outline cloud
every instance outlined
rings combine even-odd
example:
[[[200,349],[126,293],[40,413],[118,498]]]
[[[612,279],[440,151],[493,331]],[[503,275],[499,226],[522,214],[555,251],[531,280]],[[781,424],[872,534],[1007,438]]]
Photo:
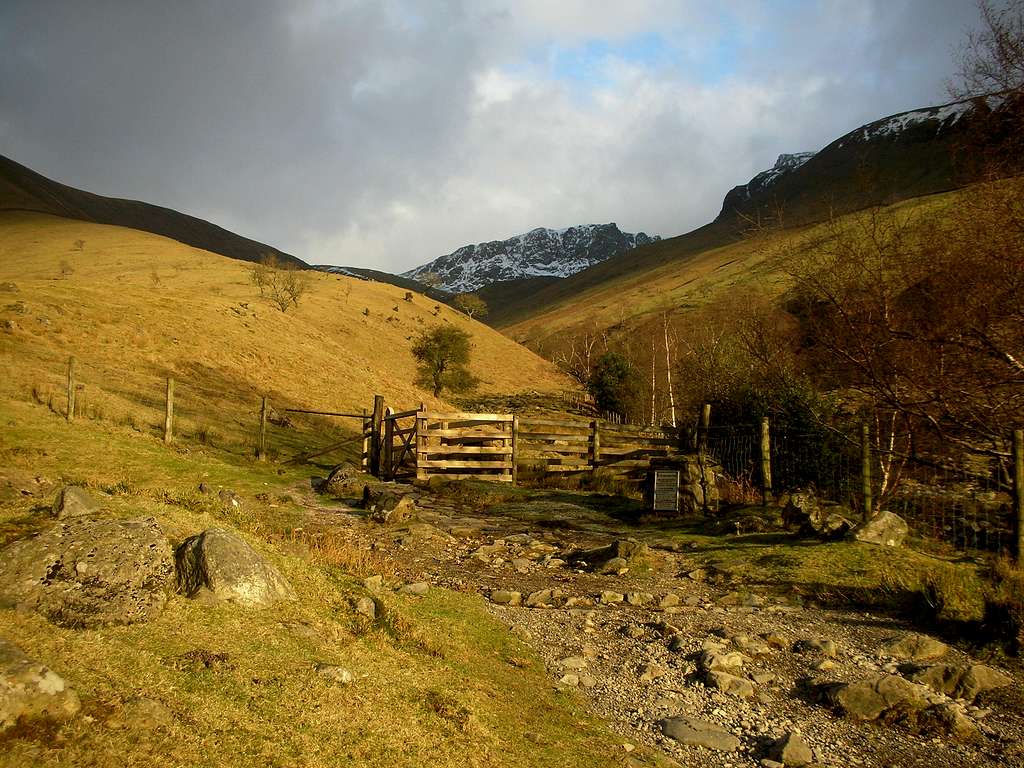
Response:
[[[726,191],[771,163],[779,152],[814,149],[869,119],[942,100],[944,79],[952,71],[951,50],[977,13],[969,3],[910,0],[904,2],[736,3],[726,12],[666,0],[545,2],[541,0],[432,3],[310,0],[289,4],[265,1],[90,3],[8,0],[0,12],[0,151],[56,179],[105,194],[143,199],[198,215],[316,262],[361,265],[400,272],[470,242],[503,237],[534,227],[613,221],[626,229],[678,235],[714,216]]]

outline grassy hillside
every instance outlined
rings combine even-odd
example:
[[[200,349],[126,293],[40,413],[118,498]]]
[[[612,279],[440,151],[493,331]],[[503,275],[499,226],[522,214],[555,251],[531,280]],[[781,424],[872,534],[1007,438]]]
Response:
[[[606,328],[621,323],[634,326],[653,319],[662,313],[678,315],[735,292],[753,289],[776,295],[781,294],[789,284],[779,257],[827,235],[827,224],[791,228],[731,242],[714,236],[715,225],[708,225],[700,237],[695,233],[645,247],[631,267],[621,263],[598,265],[604,272],[576,285],[574,291],[564,280],[556,301],[532,315],[503,325],[502,329],[513,338],[536,348],[552,344],[572,333],[588,327]],[[957,191],[902,201],[892,206],[901,213],[923,219],[936,215],[956,201]],[[863,214],[853,213],[838,221],[840,227]]]
[[[405,302],[405,290],[386,284],[310,272],[311,287],[298,306],[283,313],[262,298],[250,282],[248,265],[142,232],[30,213],[0,212],[0,363],[7,374],[0,381],[0,399],[34,400],[63,410],[67,357],[76,356],[86,416],[147,432],[162,424],[164,378],[174,376],[181,438],[244,447],[251,439],[260,397],[267,394],[276,409],[290,407],[359,413],[380,392],[396,408],[442,404],[414,385],[414,362],[409,351],[412,335],[437,323],[451,323],[473,334],[472,370],[487,393],[552,392],[566,384],[550,364],[497,332],[419,294]],[[294,430],[276,428],[270,443],[294,440]],[[312,428],[316,424],[296,416],[295,424]],[[336,422],[355,430],[356,421]]]

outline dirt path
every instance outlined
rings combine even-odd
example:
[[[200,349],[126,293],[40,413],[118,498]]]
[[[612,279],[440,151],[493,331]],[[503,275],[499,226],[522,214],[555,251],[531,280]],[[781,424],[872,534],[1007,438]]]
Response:
[[[789,732],[800,733],[818,764],[832,766],[945,766],[1024,765],[1024,699],[1017,675],[1012,685],[980,694],[975,701],[956,701],[929,690],[930,704],[955,704],[974,728],[974,739],[960,740],[935,732],[915,733],[903,725],[860,722],[837,716],[815,693],[825,681],[851,682],[898,671],[898,659],[879,651],[889,640],[909,636],[912,628],[895,618],[812,606],[791,595],[748,590],[738,574],[721,575],[697,568],[705,559],[699,549],[679,550],[661,535],[622,522],[600,500],[577,504],[559,497],[493,505],[484,511],[414,491],[417,508],[414,520],[395,526],[371,524],[361,511],[324,510],[317,516],[319,524],[348,527],[353,536],[392,558],[403,578],[484,595],[492,612],[539,651],[549,669],[553,687],[578,689],[622,736],[624,754],[640,743],[659,749],[685,766],[771,766],[769,743]],[[571,553],[602,546],[629,536],[647,545],[649,567],[602,575],[571,562]],[[706,720],[739,739],[737,751],[721,751],[687,745],[662,734],[662,720],[680,715]],[[713,688],[700,661],[704,651],[720,654],[741,652],[742,666],[731,671],[750,686],[738,684],[740,696]],[[953,647],[937,660],[954,666],[978,663]],[[799,652],[801,642],[818,640],[820,647]],[[516,597],[503,593],[519,593],[520,605],[495,603]]]

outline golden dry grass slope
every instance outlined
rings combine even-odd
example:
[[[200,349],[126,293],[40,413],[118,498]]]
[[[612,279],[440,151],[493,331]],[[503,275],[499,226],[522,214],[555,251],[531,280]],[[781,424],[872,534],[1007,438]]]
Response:
[[[0,380],[0,397],[52,402],[62,409],[66,358],[76,356],[87,416],[126,422],[145,430],[161,422],[164,378],[175,377],[179,431],[220,439],[244,440],[250,435],[260,397],[267,394],[274,406],[361,412],[379,392],[396,408],[444,405],[413,384],[415,366],[409,350],[413,335],[437,323],[450,323],[472,334],[472,369],[486,394],[508,394],[530,390],[553,393],[567,385],[554,366],[497,332],[417,293],[407,302],[404,290],[387,284],[310,272],[311,289],[285,314],[263,299],[249,279],[252,266],[140,231],[23,212],[1,212],[0,221],[0,358],[5,374]]]

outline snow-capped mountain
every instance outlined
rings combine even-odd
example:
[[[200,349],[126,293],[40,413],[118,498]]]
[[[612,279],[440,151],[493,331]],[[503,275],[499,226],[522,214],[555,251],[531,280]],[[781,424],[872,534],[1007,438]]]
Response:
[[[660,240],[660,236],[650,236],[642,232],[634,234],[622,232],[615,223],[582,225],[560,229],[539,228],[507,239],[465,246],[403,274],[406,278],[419,279],[429,273],[436,273],[442,282],[439,287],[452,292],[473,291],[495,282],[541,276],[566,277],[636,247]]]

